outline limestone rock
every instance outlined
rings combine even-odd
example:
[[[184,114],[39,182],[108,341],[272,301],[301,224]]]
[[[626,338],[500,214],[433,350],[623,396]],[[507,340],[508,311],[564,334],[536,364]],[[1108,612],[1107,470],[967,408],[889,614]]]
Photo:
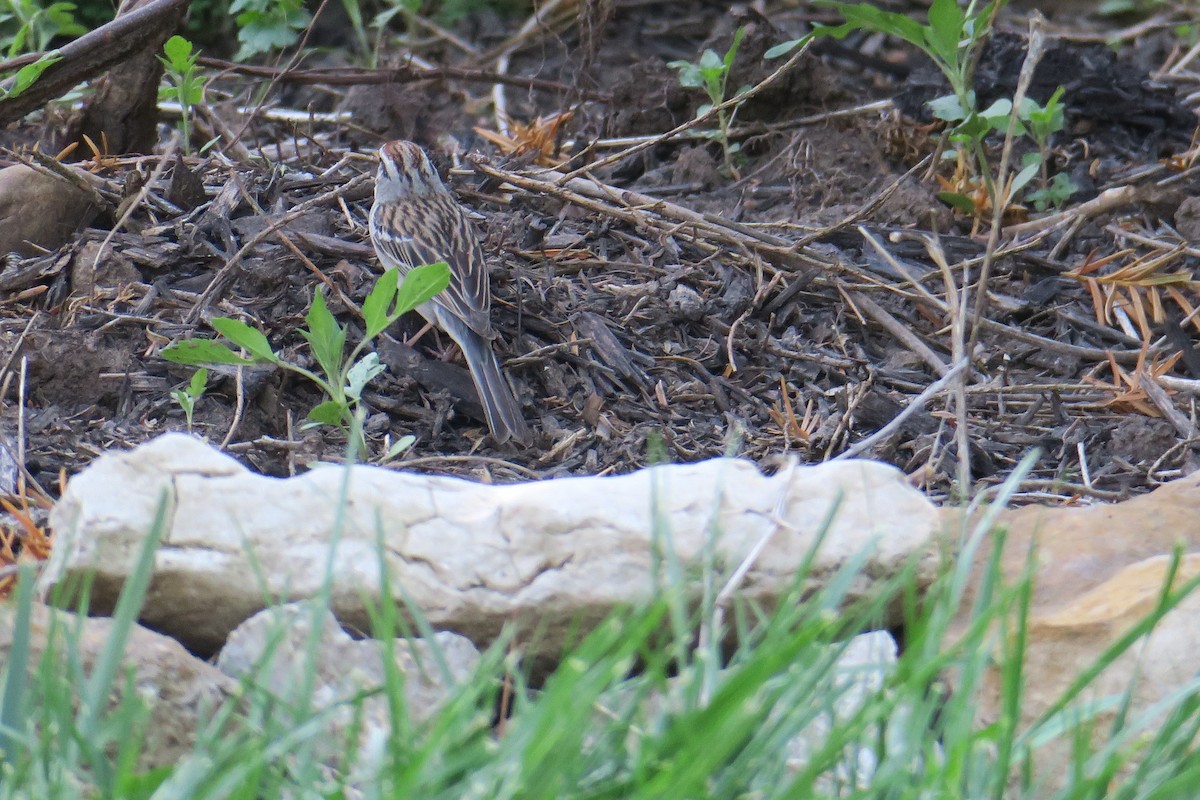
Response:
[[[236,683],[209,664],[191,655],[175,640],[135,625],[129,634],[108,705],[110,710],[120,706],[125,686],[132,686],[149,710],[143,749],[138,758],[138,769],[147,770],[172,765],[192,750],[196,731],[236,689]],[[70,613],[35,605],[33,610],[28,664],[31,675],[40,666],[48,649],[60,660],[59,676],[72,674],[66,660],[65,641],[75,641],[77,657],[85,675],[92,675],[112,635],[112,619],[97,617],[81,619]],[[13,640],[15,609],[10,602],[0,606],[0,665],[7,665]],[[83,687],[74,685],[66,690],[78,696]]]
[[[258,476],[194,438],[169,433],[129,452],[106,454],[73,479],[50,517],[59,540],[43,580],[48,584],[94,569],[92,608],[109,609],[133,565],[161,501],[167,504],[166,527],[143,620],[204,652],[215,651],[232,629],[262,608],[264,595],[288,600],[315,597],[332,565],[332,611],[346,626],[369,628],[362,597],[379,593],[380,557],[396,592],[413,600],[434,628],[456,630],[481,645],[491,641],[508,621],[536,631],[540,648],[556,653],[567,633],[605,618],[615,605],[649,599],[655,590],[654,549],[668,544],[686,569],[699,563],[714,532],[718,562],[733,568],[762,542],[742,585],[742,595],[768,603],[789,589],[798,567],[829,524],[810,576],[816,583],[869,548],[851,600],[925,550],[936,530],[937,511],[893,466],[864,461],[842,461],[809,467],[786,467],[773,477],[764,476],[748,461],[728,459],[655,467],[618,477],[574,478],[500,486],[482,485],[455,478],[400,473],[372,467],[321,468],[287,480]]]
[[[1152,610],[1163,589],[1171,551],[1181,545],[1185,554],[1176,583],[1200,573],[1200,473],[1196,473],[1121,503],[1059,508],[1035,506],[1001,512],[997,525],[1007,530],[1000,566],[1009,585],[1018,580],[1033,546],[1035,570],[1024,672],[1022,726],[1031,725],[1052,706],[1075,679]],[[1131,690],[1128,719],[1136,719],[1193,680],[1200,633],[1195,621],[1200,610],[1200,593],[1193,593],[1163,618],[1150,636],[1136,643],[1096,678],[1081,701],[1118,697]],[[1040,746],[1035,754],[1035,777],[1040,784],[1039,797],[1051,797],[1065,779],[1061,766],[1070,762],[1071,737],[1063,735]],[[980,724],[990,724],[1000,712],[1000,675],[993,671],[981,697]],[[1109,732],[1117,707],[1111,707],[1094,719],[1096,732]],[[966,596],[953,636],[965,630],[974,597]],[[973,566],[979,576],[990,549],[985,542]],[[960,522],[958,512],[946,512],[951,530]]]
[[[280,709],[297,708],[305,710],[297,724],[320,711],[325,733],[319,737],[317,757],[332,767],[344,754],[346,737],[357,729],[359,753],[354,766],[368,775],[381,765],[392,726],[388,697],[380,692],[364,698],[358,710],[354,698],[387,685],[383,663],[386,653],[382,642],[370,639],[354,641],[338,624],[333,615],[323,608],[297,603],[265,609],[234,630],[216,662],[219,669],[234,679],[250,678],[253,685],[284,701]],[[404,680],[404,709],[414,723],[429,719],[439,710],[456,685],[469,679],[479,658],[478,652],[467,638],[442,631],[429,640],[400,638],[393,643],[392,653]]]
[[[14,251],[26,257],[41,253],[40,247],[52,251],[65,243],[78,228],[93,219],[97,211],[87,194],[78,187],[57,176],[37,170],[23,164],[18,164],[0,170],[0,257]]]
[[[1073,682],[1107,650],[1155,609],[1166,581],[1169,556],[1157,556],[1126,568],[1115,576],[1052,613],[1034,615],[1029,624],[1021,715],[1021,729],[1027,729],[1049,711]],[[1135,754],[1158,729],[1172,697],[1196,678],[1195,654],[1200,651],[1200,592],[1193,591],[1177,606],[1167,613],[1149,634],[1129,648],[1093,680],[1077,700],[1077,704],[1100,704],[1092,720],[1096,748],[1107,739],[1128,692],[1127,723],[1136,733],[1125,741],[1125,751],[1133,757],[1113,780],[1126,779],[1140,763]],[[1039,797],[1053,797],[1067,779],[1061,766],[1072,762],[1073,737],[1067,734],[1041,744],[1034,755],[1034,775]],[[992,670],[984,689],[980,723],[986,725],[999,718],[1000,674]],[[1174,586],[1200,575],[1200,553],[1183,557]]]

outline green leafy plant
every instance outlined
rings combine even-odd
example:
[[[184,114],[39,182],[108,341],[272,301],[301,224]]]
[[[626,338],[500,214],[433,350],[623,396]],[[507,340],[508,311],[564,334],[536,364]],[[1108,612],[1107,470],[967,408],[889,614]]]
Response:
[[[284,360],[272,348],[265,335],[244,322],[229,318],[214,318],[210,324],[223,337],[250,356],[242,357],[225,344],[212,340],[187,340],[170,345],[162,351],[163,357],[172,362],[189,365],[215,364],[246,365],[269,363],[307,378],[320,388],[327,398],[308,413],[309,425],[335,425],[350,434],[360,453],[366,449],[355,423],[364,387],[384,369],[376,353],[361,354],[369,342],[406,313],[415,309],[449,285],[449,269],[444,261],[410,270],[401,285],[397,269],[388,270],[378,280],[362,306],[365,329],[362,340],[346,355],[345,350],[347,331],[329,312],[322,293],[317,292],[306,316],[306,327],[298,331],[307,341],[318,368],[316,372]]]
[[[165,58],[161,57],[170,86],[160,88],[160,98],[170,99],[179,103],[181,109],[180,132],[185,152],[190,149],[191,119],[191,109],[204,103],[205,81],[198,73],[196,67],[199,51],[193,51],[192,43],[180,36],[174,35],[164,45]]]
[[[194,409],[196,404],[206,391],[208,376],[208,369],[200,368],[195,372],[187,385],[171,391],[170,396],[184,411],[188,432],[192,431]]]
[[[729,73],[745,31],[744,27],[739,27],[735,33],[731,44],[723,57],[711,49],[706,49],[697,63],[680,60],[669,62],[668,67],[679,70],[679,82],[686,87],[703,89],[711,101],[697,108],[697,116],[703,115],[726,100]],[[732,110],[718,110],[718,126],[716,130],[701,132],[703,136],[721,143],[725,168],[732,176],[737,174],[734,158],[741,148],[739,143],[731,142],[729,133],[739,109],[736,105]],[[743,86],[737,93],[745,91]]]
[[[229,11],[234,14],[238,29],[237,39],[240,45],[235,58],[241,60],[276,49],[290,46],[296,42],[300,33],[309,23],[311,16],[304,6],[303,0],[233,0]]]
[[[1026,126],[1029,134],[1037,144],[1038,150],[1025,156],[1022,173],[1034,167],[1039,175],[1039,186],[1029,193],[1028,197],[1039,211],[1044,211],[1048,206],[1059,207],[1075,192],[1075,187],[1066,173],[1061,172],[1049,176],[1050,136],[1063,130],[1065,123],[1063,106],[1061,100],[1066,88],[1059,86],[1043,106],[1028,97],[1022,105],[1019,118]]]
[[[77,22],[74,15],[76,4],[68,2],[58,2],[44,6],[36,0],[0,0],[0,48],[7,51],[9,59],[25,52],[41,52],[47,50],[52,40],[58,37],[75,37],[87,32],[86,28]]]

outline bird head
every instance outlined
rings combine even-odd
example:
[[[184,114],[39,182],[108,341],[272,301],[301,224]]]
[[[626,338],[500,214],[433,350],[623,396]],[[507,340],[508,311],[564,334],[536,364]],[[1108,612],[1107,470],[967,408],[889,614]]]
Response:
[[[376,201],[381,202],[391,202],[444,192],[445,188],[437,172],[423,150],[417,145],[409,141],[397,140],[386,143],[379,150],[380,161],[376,182]]]

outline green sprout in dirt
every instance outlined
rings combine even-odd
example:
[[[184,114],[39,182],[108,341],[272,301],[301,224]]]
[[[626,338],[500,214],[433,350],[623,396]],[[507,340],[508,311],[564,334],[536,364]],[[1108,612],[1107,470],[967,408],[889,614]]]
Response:
[[[1052,135],[1064,130],[1064,112],[1061,99],[1065,89],[1060,85],[1043,106],[1029,98],[1024,101],[1018,117],[1038,146],[1037,152],[1025,155],[1023,172],[1034,166],[1039,176],[1039,187],[1029,193],[1028,197],[1039,211],[1044,211],[1048,207],[1060,208],[1076,189],[1065,171],[1049,175],[1050,150],[1049,141]]]
[[[191,109],[204,103],[205,82],[196,69],[199,52],[194,52],[191,42],[180,36],[174,35],[164,45],[165,58],[160,57],[171,85],[160,89],[160,99],[175,100],[180,106],[181,116],[179,129],[185,152],[190,149],[191,119]]]
[[[194,374],[186,386],[172,390],[169,396],[184,410],[188,432],[192,432],[194,410],[196,404],[204,394],[207,388],[208,370],[200,367]]]
[[[722,57],[711,49],[706,49],[697,63],[680,60],[669,62],[668,66],[678,70],[680,83],[687,88],[703,88],[711,101],[697,108],[697,117],[706,114],[715,106],[721,105],[727,99],[727,84],[730,70],[745,31],[744,27],[739,27],[735,33],[731,45]],[[730,130],[736,117],[738,106],[731,110],[718,110],[718,129],[700,133],[705,137],[715,140],[721,144],[726,171],[731,175],[737,175],[734,158],[740,149],[740,144],[730,141]],[[747,87],[743,87],[738,90],[739,95]]]
[[[355,424],[365,386],[385,369],[374,352],[360,357],[365,347],[386,328],[449,286],[449,269],[444,261],[410,270],[400,284],[398,270],[390,269],[380,277],[362,305],[365,330],[361,341],[346,356],[345,349],[347,330],[337,322],[328,309],[321,291],[315,294],[306,318],[306,327],[299,332],[307,341],[320,371],[313,371],[284,360],[273,350],[264,334],[244,322],[229,318],[213,318],[210,325],[226,339],[249,354],[249,359],[237,354],[225,344],[211,340],[187,340],[170,345],[162,351],[163,357],[175,363],[190,365],[212,364],[245,365],[268,363],[307,378],[319,387],[327,399],[308,412],[309,425],[335,425],[352,437],[357,451],[365,454],[365,443],[361,438],[361,429]]]
[[[839,26],[814,25],[812,32],[805,38],[784,43],[768,50],[766,57],[779,57],[814,37],[827,36],[842,39],[851,32],[860,30],[893,35],[920,49],[933,61],[949,82],[952,93],[929,102],[934,116],[949,123],[948,138],[954,149],[952,155],[968,173],[974,173],[983,181],[989,196],[995,193],[983,141],[992,128],[992,123],[980,115],[971,81],[971,74],[978,49],[990,33],[993,19],[1003,0],[982,3],[971,0],[963,10],[955,0],[933,0],[928,13],[928,24],[924,25],[904,14],[884,11],[868,3],[853,4],[828,0],[816,0],[816,4],[836,8],[846,20]],[[955,197],[943,198],[954,204]]]

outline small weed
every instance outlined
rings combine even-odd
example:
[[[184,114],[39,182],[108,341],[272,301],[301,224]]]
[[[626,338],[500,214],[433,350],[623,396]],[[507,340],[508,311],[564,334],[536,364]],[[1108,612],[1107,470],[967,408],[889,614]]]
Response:
[[[441,291],[449,284],[449,269],[444,261],[410,270],[401,285],[397,270],[390,269],[379,278],[362,307],[365,329],[362,340],[346,356],[345,349],[347,330],[338,323],[328,309],[322,294],[317,291],[306,317],[307,327],[298,331],[307,341],[319,368],[319,374],[280,358],[260,331],[241,321],[229,318],[214,318],[210,324],[226,339],[249,354],[249,358],[240,356],[224,344],[211,340],[189,340],[173,344],[162,350],[162,356],[171,362],[189,365],[215,364],[246,365],[269,363],[307,378],[319,387],[328,399],[314,407],[308,414],[309,425],[333,425],[352,435],[357,451],[365,454],[365,443],[354,424],[364,387],[384,369],[375,352],[359,357],[368,343],[397,320]],[[404,449],[403,439],[390,450]]]
[[[1000,100],[980,111],[970,76],[976,52],[991,31],[991,21],[1004,0],[981,3],[972,0],[964,9],[954,0],[933,0],[925,26],[904,14],[884,11],[870,4],[816,0],[817,5],[831,6],[841,12],[845,21],[839,26],[816,25],[807,37],[778,45],[767,52],[769,58],[779,57],[813,37],[828,36],[840,39],[853,31],[862,30],[893,35],[924,51],[950,83],[951,92],[928,103],[934,117],[948,123],[946,159],[958,162],[954,179],[942,183],[947,187],[938,197],[964,213],[977,215],[995,200],[995,188],[983,140],[991,133],[1006,133],[1013,109],[1011,100]],[[1018,191],[1040,174],[1038,186],[1027,195],[1039,210],[1062,204],[1075,190],[1066,174],[1049,175],[1049,137],[1063,128],[1062,87],[1042,106],[1027,97],[1017,111],[1017,134],[1028,135],[1037,143],[1038,151],[1025,157],[1022,170],[1013,178],[1012,193]]]
[[[208,370],[200,367],[194,374],[186,386],[171,391],[170,396],[184,410],[188,432],[192,432],[194,408],[196,404],[204,394],[207,388]]]
[[[198,73],[196,67],[199,51],[194,52],[191,42],[180,36],[174,35],[163,45],[166,58],[160,57],[171,85],[167,87],[160,87],[160,99],[168,99],[176,101],[181,107],[180,132],[185,152],[189,150],[191,129],[190,123],[191,109],[204,103],[205,81]]]
[[[730,70],[744,34],[744,27],[738,27],[730,46],[723,57],[711,49],[706,49],[697,63],[680,60],[669,62],[668,67],[679,70],[679,81],[684,87],[704,89],[711,101],[697,108],[697,116],[702,116],[714,107],[723,103],[727,97],[727,83]],[[731,142],[729,133],[739,109],[735,107],[730,111],[723,110],[718,112],[718,129],[700,133],[706,137],[721,143],[725,168],[730,175],[738,175],[734,160],[740,149],[740,144]],[[737,93],[744,91],[746,87],[741,87]]]

